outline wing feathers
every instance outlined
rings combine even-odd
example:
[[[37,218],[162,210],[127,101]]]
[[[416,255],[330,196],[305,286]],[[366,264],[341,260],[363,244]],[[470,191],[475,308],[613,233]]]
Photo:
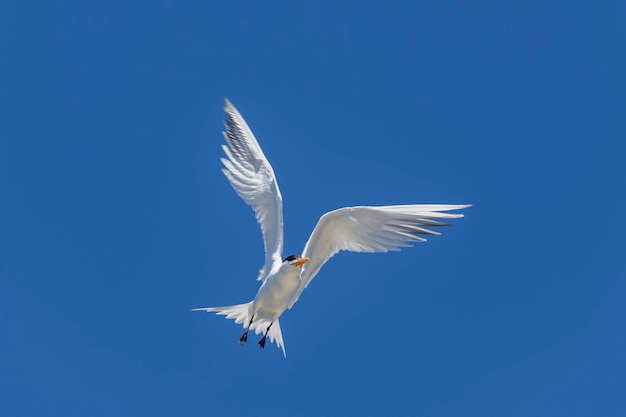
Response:
[[[447,226],[448,224],[431,219],[449,219],[463,217],[463,214],[446,212],[466,208],[470,205],[401,205],[397,206],[367,207],[347,207],[326,213],[321,217],[306,244],[302,256],[311,259],[304,266],[300,276],[300,286],[290,304],[289,309],[296,302],[303,290],[315,276],[324,263],[339,251],[344,250],[356,252],[380,252],[397,251],[404,247],[410,247],[413,243],[427,241],[422,235],[436,235],[441,234],[425,227]]]
[[[226,130],[223,134],[227,144],[222,146],[226,157],[221,159],[224,166],[223,172],[238,195],[253,208],[256,218],[262,229],[265,251],[265,263],[260,272],[258,279],[264,279],[270,269],[274,258],[279,258],[282,252],[283,235],[282,199],[273,170],[244,119],[234,106],[225,98],[225,110],[227,117],[224,123]]]

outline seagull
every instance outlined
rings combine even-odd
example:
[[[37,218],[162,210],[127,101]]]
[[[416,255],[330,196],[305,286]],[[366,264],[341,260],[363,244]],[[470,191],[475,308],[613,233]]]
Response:
[[[282,258],[283,244],[283,215],[282,198],[273,169],[245,120],[229,100],[225,98],[225,130],[223,134],[227,144],[222,146],[226,157],[221,159],[224,166],[223,172],[236,192],[253,210],[262,230],[265,252],[265,261],[257,279],[261,284],[254,299],[247,303],[227,306],[192,309],[198,311],[214,312],[243,325],[245,331],[239,339],[241,344],[246,343],[249,330],[263,335],[258,344],[262,350],[268,337],[286,355],[279,318],[287,309],[291,309],[323,265],[339,251],[366,252],[380,252],[397,251],[414,243],[427,240],[421,235],[439,235],[429,227],[449,226],[440,219],[461,218],[463,214],[447,212],[466,208],[472,205],[447,205],[441,204],[344,207],[324,214],[319,220],[308,240],[301,255],[295,254]]]

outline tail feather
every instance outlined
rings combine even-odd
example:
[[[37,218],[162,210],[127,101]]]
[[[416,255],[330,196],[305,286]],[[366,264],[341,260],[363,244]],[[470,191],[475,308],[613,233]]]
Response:
[[[280,324],[277,318],[273,323],[268,333],[268,336],[271,342],[275,342],[278,347],[282,349],[285,359],[286,357],[286,353],[282,335]]]
[[[225,315],[227,319],[235,319],[235,323],[244,325],[244,327],[247,326],[247,322],[249,321],[249,308],[253,302],[248,303],[228,306],[215,307],[203,308],[196,308],[191,311],[199,311],[214,312],[218,315]]]
[[[217,307],[197,308],[191,311],[200,311],[213,312],[219,315],[224,315],[228,319],[234,319],[236,324],[242,324],[244,328],[247,328],[250,318],[250,309],[252,302],[228,306]],[[277,347],[281,348],[285,357],[286,357],[286,353],[281,330],[279,321],[277,318],[273,323],[268,333],[269,342],[275,343]],[[260,334],[264,333],[272,322],[269,318],[256,316],[250,328],[256,334]]]

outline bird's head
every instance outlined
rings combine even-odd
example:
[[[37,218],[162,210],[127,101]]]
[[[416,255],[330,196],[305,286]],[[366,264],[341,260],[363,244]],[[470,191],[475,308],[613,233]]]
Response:
[[[295,266],[300,267],[310,260],[311,259],[304,257],[299,256],[301,255],[290,255],[283,260],[283,265],[287,264]]]

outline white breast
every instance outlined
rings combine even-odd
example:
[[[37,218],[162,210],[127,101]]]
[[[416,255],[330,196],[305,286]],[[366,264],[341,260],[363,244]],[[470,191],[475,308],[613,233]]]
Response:
[[[299,275],[301,268],[287,264],[283,264],[275,273],[271,273],[260,288],[254,301],[260,312],[278,314],[280,315],[286,309],[294,295],[299,285]]]

